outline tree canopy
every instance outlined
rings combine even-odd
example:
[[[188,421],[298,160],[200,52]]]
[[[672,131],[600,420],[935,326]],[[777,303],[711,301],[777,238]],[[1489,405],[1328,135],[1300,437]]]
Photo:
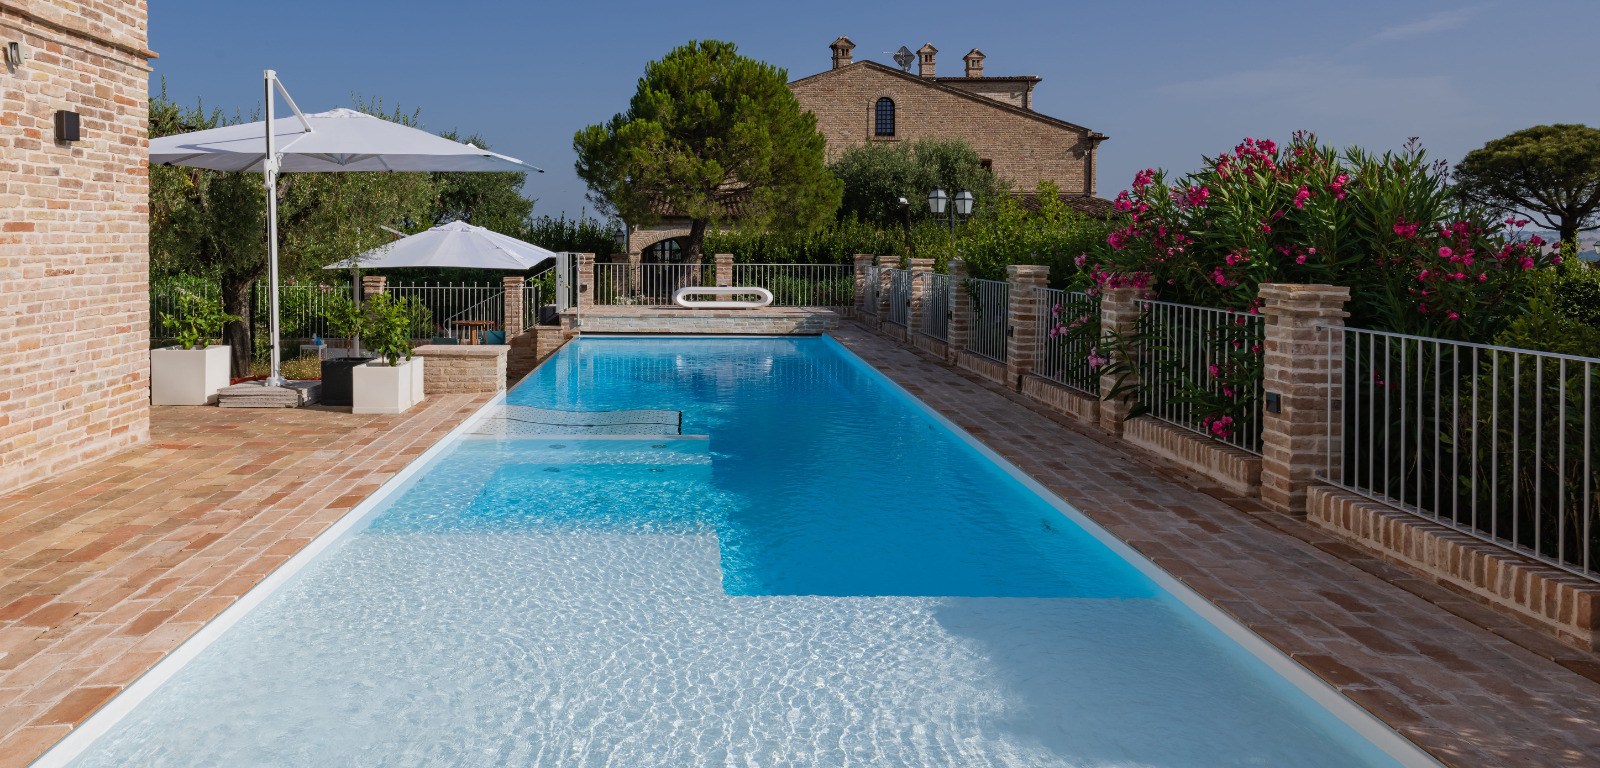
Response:
[[[519,172],[437,172],[430,174],[437,193],[437,203],[432,212],[429,226],[436,226],[458,220],[516,237],[530,222],[536,200],[524,197],[522,193],[528,174]],[[446,131],[439,134],[445,138],[474,145],[485,150],[492,149],[491,145],[477,133],[462,140],[455,131]]]
[[[825,139],[816,129],[815,116],[803,110],[787,85],[786,71],[739,54],[733,42],[691,41],[648,65],[627,110],[603,125],[590,125],[575,134],[576,168],[602,212],[619,216],[633,225],[651,226],[670,213],[691,220],[691,231],[684,249],[686,258],[697,259],[707,227],[736,217],[744,226],[782,230],[815,228],[832,217],[838,205],[841,184],[825,168]]]
[[[1487,143],[1483,148],[1469,152],[1455,170],[1458,192],[1468,201],[1513,214],[1529,214],[1540,224],[1559,232],[1561,241],[1573,240],[1578,232],[1600,229],[1600,130],[1572,123],[1530,127]]]
[[[970,190],[977,198],[981,207],[996,207],[1006,195],[1008,185],[982,166],[977,152],[963,139],[923,139],[913,142],[871,143],[849,147],[830,168],[843,185],[840,216],[854,215],[862,220],[888,224],[901,222],[906,213],[898,201],[902,196],[909,202],[914,218],[930,215],[926,200],[928,193],[936,187],[942,188],[952,197],[962,189]]]

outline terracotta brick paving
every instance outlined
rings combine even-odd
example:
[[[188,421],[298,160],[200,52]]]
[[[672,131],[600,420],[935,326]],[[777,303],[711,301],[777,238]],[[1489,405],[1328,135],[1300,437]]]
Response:
[[[211,408],[153,408],[151,443],[0,497],[0,768],[27,764],[430,446],[491,395],[435,395],[410,413],[398,416],[357,416],[336,409],[238,410]]]
[[[1400,568],[1378,560],[1295,519],[1268,510],[1257,501],[1233,496],[1100,432],[1077,425],[983,379],[847,321],[835,337],[905,387],[1307,667],[1450,766],[1497,768],[1515,766],[1600,766],[1600,657],[1568,647],[1532,628]]]
[[[1202,483],[1116,440],[1080,427],[972,375],[849,323],[835,336],[903,385],[1448,764],[1456,766],[1595,766],[1600,759],[1600,657],[1571,649],[1499,613],[1367,555],[1290,518]],[[370,417],[324,410],[238,411],[205,408],[154,409],[152,443],[0,499],[0,768],[28,763],[487,400],[487,396],[438,396],[404,417]]]

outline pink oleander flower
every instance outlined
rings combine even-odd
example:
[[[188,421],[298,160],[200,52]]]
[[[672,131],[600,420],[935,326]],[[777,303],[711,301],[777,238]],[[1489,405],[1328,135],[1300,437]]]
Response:
[[[1087,359],[1087,363],[1091,369],[1102,367],[1108,363],[1108,358],[1098,355],[1097,348],[1091,347]]]
[[[1219,366],[1215,364],[1208,365],[1208,371],[1211,377],[1218,377],[1220,374],[1220,370]]]
[[[1452,255],[1452,250],[1447,247],[1442,247],[1438,249],[1438,254],[1440,258],[1451,259]]]
[[[1084,266],[1088,258],[1086,253],[1080,253],[1080,255],[1074,259],[1076,265],[1081,268]]]
[[[1307,255],[1304,254],[1297,256],[1296,261],[1297,264],[1304,264],[1307,259]]]
[[[1447,316],[1449,320],[1459,320],[1459,313],[1453,312],[1449,312]]]
[[[1252,345],[1251,351],[1255,354],[1261,354],[1263,350],[1262,346],[1258,344],[1259,345]]]
[[[1141,190],[1149,186],[1153,183],[1155,173],[1153,169],[1148,169],[1138,172],[1133,183],[1134,190]]]
[[[1294,204],[1297,209],[1303,209],[1307,200],[1312,196],[1308,186],[1302,185],[1294,198]]]
[[[1521,268],[1525,270],[1532,270],[1535,266],[1535,262],[1533,258],[1525,255],[1521,260],[1520,263]]]
[[[1342,200],[1346,198],[1347,194],[1343,187],[1348,183],[1349,177],[1345,174],[1341,174],[1335,179],[1334,183],[1326,186],[1334,195],[1337,200]]]

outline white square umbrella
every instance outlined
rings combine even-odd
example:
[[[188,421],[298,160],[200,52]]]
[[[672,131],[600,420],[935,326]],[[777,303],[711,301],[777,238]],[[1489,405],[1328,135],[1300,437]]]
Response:
[[[358,266],[365,269],[408,267],[444,267],[526,271],[547,260],[557,259],[558,254],[530,243],[465,222],[455,221],[395,241],[324,268],[328,270],[347,269]]]
[[[302,113],[272,70],[264,71],[267,120],[153,139],[150,143],[150,163],[217,170],[263,172],[268,202],[270,329],[272,344],[270,386],[287,383],[279,371],[278,233],[275,185],[277,173],[376,171],[411,172],[544,172],[540,169],[516,159],[348,109],[309,114]],[[295,113],[296,118],[275,119],[275,87]]]

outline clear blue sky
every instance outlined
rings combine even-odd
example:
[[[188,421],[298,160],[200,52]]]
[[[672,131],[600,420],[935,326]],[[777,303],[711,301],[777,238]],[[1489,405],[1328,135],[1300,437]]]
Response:
[[[1600,6],[1596,0],[1531,0],[1476,3],[1398,0],[1319,2],[896,2],[620,2],[279,0],[271,3],[165,0],[150,3],[150,41],[158,54],[152,87],[164,76],[174,99],[251,112],[261,103],[261,69],[276,68],[302,108],[312,112],[350,104],[352,91],[420,112],[427,129],[479,132],[500,150],[548,170],[531,178],[525,192],[538,200],[535,213],[579,213],[586,191],[573,172],[572,133],[624,109],[645,63],[689,39],[731,39],[748,55],[785,67],[793,80],[829,67],[828,43],[842,33],[857,43],[856,57],[889,62],[888,51],[932,42],[940,51],[940,73],[959,74],[963,53],[981,47],[989,75],[1029,74],[1042,77],[1033,102],[1037,111],[1105,132],[1099,192],[1110,198],[1146,166],[1185,172],[1246,136],[1286,139],[1294,129],[1311,129],[1330,142],[1386,150],[1418,135],[1433,155],[1454,161],[1486,141],[1527,126],[1560,121],[1600,125]]]

